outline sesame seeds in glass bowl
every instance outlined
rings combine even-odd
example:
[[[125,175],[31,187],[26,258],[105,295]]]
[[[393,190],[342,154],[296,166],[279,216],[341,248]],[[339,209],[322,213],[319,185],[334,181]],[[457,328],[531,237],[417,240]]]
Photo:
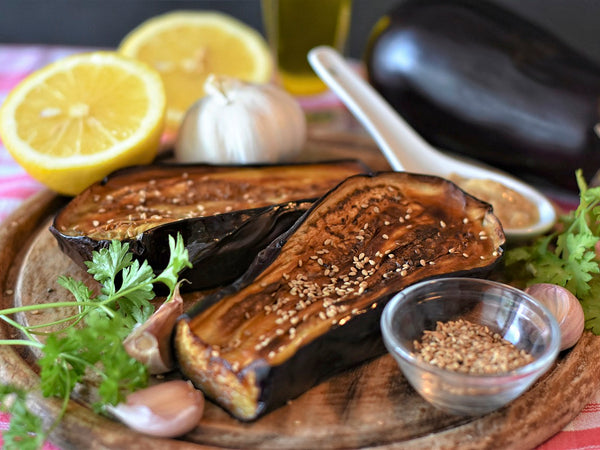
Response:
[[[441,278],[418,283],[401,291],[386,305],[381,320],[382,335],[387,349],[397,362],[404,375],[417,392],[437,408],[452,414],[472,416],[486,414],[507,404],[523,393],[551,367],[559,351],[560,335],[558,324],[550,312],[534,299],[520,290],[504,284],[476,278]]]

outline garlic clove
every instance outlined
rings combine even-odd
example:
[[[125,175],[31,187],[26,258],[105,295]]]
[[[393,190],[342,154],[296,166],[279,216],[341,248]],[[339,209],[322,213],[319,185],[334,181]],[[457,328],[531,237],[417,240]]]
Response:
[[[158,374],[167,372],[174,369],[175,364],[171,342],[172,333],[177,319],[183,312],[183,300],[179,291],[179,286],[177,286],[174,291],[172,298],[168,301],[163,303],[145,323],[135,328],[124,341],[123,344],[128,354],[146,366],[151,374]]]
[[[155,385],[135,392],[127,397],[126,403],[121,403],[115,406],[107,405],[107,410],[130,428],[148,435],[170,438],[180,436],[190,431],[197,426],[203,414],[205,401],[202,392],[194,388],[191,383],[181,380],[174,380]]]
[[[585,322],[584,312],[580,302],[570,291],[563,287],[554,284],[546,283],[539,283],[526,288],[525,292],[543,304],[554,316],[558,322],[561,333],[561,351],[569,348],[575,345],[583,333]]]

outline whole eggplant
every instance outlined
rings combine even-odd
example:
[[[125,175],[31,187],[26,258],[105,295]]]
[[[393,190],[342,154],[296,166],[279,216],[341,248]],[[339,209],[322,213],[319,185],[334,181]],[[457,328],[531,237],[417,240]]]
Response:
[[[600,167],[600,66],[576,52],[550,33],[505,9],[482,0],[409,0],[399,4],[380,20],[373,30],[365,56],[369,81],[396,110],[428,141],[439,148],[483,161],[527,179],[572,190],[576,189],[575,170],[581,167],[588,181]]]

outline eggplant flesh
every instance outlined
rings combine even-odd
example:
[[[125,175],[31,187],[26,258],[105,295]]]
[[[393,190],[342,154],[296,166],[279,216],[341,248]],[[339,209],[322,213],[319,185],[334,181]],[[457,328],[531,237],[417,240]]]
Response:
[[[369,82],[424,138],[437,147],[480,160],[542,185],[576,191],[575,171],[580,168],[589,180],[600,167],[600,66],[566,45],[549,32],[503,8],[480,0],[409,0],[392,9],[374,28],[366,53],[366,63]]]
[[[246,273],[233,284],[206,297],[180,318],[176,326],[174,345],[179,367],[182,373],[233,416],[244,421],[252,420],[296,397],[329,376],[384,353],[379,327],[381,312],[387,301],[401,289],[422,279],[453,275],[484,276],[501,259],[505,238],[500,224],[489,205],[467,194],[449,181],[437,177],[399,172],[387,172],[374,175],[357,175],[349,178],[314,204],[289,230],[277,238],[259,254]]]
[[[182,272],[181,276],[190,282],[182,284],[182,290],[198,290],[211,288],[229,283],[239,277],[254,259],[255,255],[277,236],[287,230],[311,205],[315,200],[349,176],[369,171],[367,167],[358,161],[345,160],[316,163],[257,166],[169,165],[139,166],[118,171],[92,186],[73,199],[56,215],[50,228],[62,251],[83,267],[92,258],[92,252],[108,246],[111,240],[117,239],[128,243],[135,257],[146,259],[157,273],[163,270],[169,259],[168,236],[181,233],[193,267]]]

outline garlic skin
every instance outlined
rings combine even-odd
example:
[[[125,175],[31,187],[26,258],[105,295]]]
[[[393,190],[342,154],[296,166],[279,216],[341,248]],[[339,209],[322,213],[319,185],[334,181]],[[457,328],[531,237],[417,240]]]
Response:
[[[183,435],[196,427],[203,415],[205,401],[202,392],[194,388],[191,383],[181,380],[174,380],[155,385],[135,392],[127,397],[126,403],[121,403],[116,406],[107,406],[107,410],[130,428],[145,434],[158,437],[172,438]]]
[[[177,319],[183,312],[183,300],[180,294],[178,284],[175,289],[172,298],[162,304],[146,322],[133,329],[123,342],[124,347],[129,355],[146,366],[150,374],[159,374],[171,371],[175,368],[175,364],[171,340],[172,333]]]
[[[560,351],[565,350],[575,345],[583,333],[585,321],[583,309],[578,299],[567,289],[557,285],[548,283],[539,283],[526,288],[525,292],[547,307],[557,320],[561,333],[561,342]]]
[[[182,162],[225,164],[271,163],[291,160],[300,152],[306,141],[306,121],[305,114],[296,100],[282,89],[272,84],[252,84],[228,77],[210,75],[206,81],[204,87],[206,95],[190,107],[183,119],[175,144],[175,160]]]

